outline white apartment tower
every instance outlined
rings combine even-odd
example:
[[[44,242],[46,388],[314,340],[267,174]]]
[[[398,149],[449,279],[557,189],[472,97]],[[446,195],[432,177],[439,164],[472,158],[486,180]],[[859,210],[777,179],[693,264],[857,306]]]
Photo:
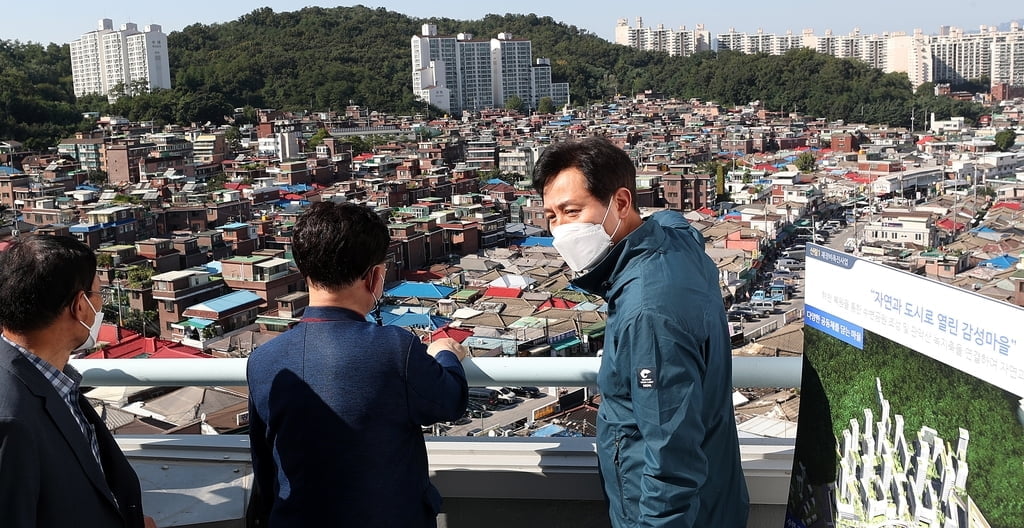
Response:
[[[926,82],[954,83],[989,78],[992,85],[1024,86],[1024,30],[1018,22],[1012,22],[1007,32],[991,26],[981,26],[977,32],[966,32],[958,27],[942,26],[936,35],[926,35],[918,28],[911,35],[901,32],[864,35],[856,27],[849,35],[836,35],[829,29],[820,37],[810,29],[804,29],[799,36],[790,31],[780,35],[763,33],[762,29],[750,34],[739,32],[732,28],[716,35],[715,50],[720,51],[730,50],[745,53],[765,53],[781,55],[792,49],[803,47],[840,58],[854,58],[888,73],[899,72],[906,73],[914,89]],[[644,27],[642,18],[637,17],[637,28],[629,27],[625,19],[619,19],[615,28],[615,43],[647,51],[658,51],[687,56],[703,49],[698,46],[689,48],[674,43],[680,39],[692,39],[695,32],[665,30],[661,24],[655,28]],[[705,40],[710,43],[710,33]]]
[[[564,83],[552,83],[550,62],[539,58],[536,67],[532,62],[532,46],[530,41],[512,38],[511,34],[501,33],[497,38],[487,40],[475,39],[470,33],[460,33],[454,36],[439,36],[435,25],[424,24],[420,35],[411,36],[413,92],[417,98],[454,114],[504,106],[507,100],[513,96],[519,97],[528,108],[536,108],[541,97],[551,97],[555,106],[568,103],[568,85]]]
[[[703,51],[711,50],[711,33],[705,29],[704,24],[697,24],[694,30],[690,30],[683,26],[676,30],[668,29],[660,24],[653,28],[644,26],[642,17],[636,17],[636,27],[630,27],[626,19],[618,19],[615,31],[615,42],[624,45],[648,51],[658,51],[667,53],[673,56],[688,56]]]
[[[119,30],[114,30],[111,19],[101,19],[96,30],[86,33],[70,43],[70,49],[74,92],[77,98],[87,94],[107,95],[112,100],[117,96],[111,92],[120,84],[127,92],[136,83],[144,84],[147,89],[162,88],[171,89],[166,36],[159,25],[146,25],[141,32],[135,23],[124,23]]]
[[[532,95],[533,89],[532,45],[530,40],[514,39],[510,33],[499,33],[496,39],[491,39],[491,48],[492,68],[497,74],[492,77],[493,95],[497,105],[504,106],[509,99],[517,97],[526,104],[535,108]],[[550,83],[550,67],[548,73],[548,83]]]

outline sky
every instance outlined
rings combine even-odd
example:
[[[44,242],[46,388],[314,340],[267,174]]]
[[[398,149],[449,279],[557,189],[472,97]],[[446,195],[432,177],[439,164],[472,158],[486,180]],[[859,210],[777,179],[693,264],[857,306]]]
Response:
[[[637,17],[642,17],[644,26],[677,29],[682,25],[690,29],[701,23],[714,35],[733,29],[751,34],[762,28],[766,33],[798,32],[809,27],[820,36],[828,29],[839,35],[850,34],[856,27],[864,34],[903,31],[910,33],[918,27],[928,34],[937,33],[939,26],[948,25],[975,32],[981,25],[995,26],[1014,20],[1024,19],[1024,3],[1019,0],[865,0],[848,4],[847,11],[840,11],[835,3],[814,3],[783,0],[774,2],[743,0],[698,2],[653,0],[634,4],[620,0],[519,0],[515,2],[488,2],[457,0],[396,0],[383,2],[364,1],[359,4],[369,7],[381,7],[417,18],[434,16],[466,20],[480,19],[487,14],[532,13],[584,29],[612,42],[617,19],[624,18],[635,28]],[[159,24],[167,35],[194,23],[214,24],[232,21],[264,5],[278,12],[295,11],[310,5],[326,7],[358,5],[304,0],[223,0],[209,1],[185,0],[154,2],[131,1],[99,2],[24,0],[7,2],[3,10],[5,23],[0,29],[0,40],[65,44],[94,29],[99,19],[110,18],[116,28],[129,21],[139,25]]]

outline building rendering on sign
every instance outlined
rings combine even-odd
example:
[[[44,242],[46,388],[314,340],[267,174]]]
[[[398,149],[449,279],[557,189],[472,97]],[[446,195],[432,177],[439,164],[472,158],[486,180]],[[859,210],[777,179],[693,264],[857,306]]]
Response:
[[[70,47],[74,93],[76,97],[92,94],[106,95],[113,100],[121,93],[130,94],[139,89],[171,88],[167,42],[167,38],[160,25],[153,24],[144,26],[141,32],[135,23],[123,23],[119,30],[114,30],[111,19],[101,19],[96,30],[88,32],[70,43]]]

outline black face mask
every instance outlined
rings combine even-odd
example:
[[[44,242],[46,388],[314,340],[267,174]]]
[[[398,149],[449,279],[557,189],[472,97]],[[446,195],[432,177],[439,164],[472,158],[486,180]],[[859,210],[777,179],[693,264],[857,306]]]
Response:
[[[374,295],[371,290],[371,296],[375,299],[374,308],[372,312],[375,320],[378,326],[383,326],[381,311],[381,302],[383,298],[383,291],[381,297],[379,298]],[[382,284],[384,279],[381,275]]]

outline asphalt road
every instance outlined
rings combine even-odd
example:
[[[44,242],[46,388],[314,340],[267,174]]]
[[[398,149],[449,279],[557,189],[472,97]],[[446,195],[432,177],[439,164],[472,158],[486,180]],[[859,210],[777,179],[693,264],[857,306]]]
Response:
[[[517,398],[517,402],[491,411],[492,415],[487,417],[473,419],[470,423],[450,427],[439,423],[436,436],[464,436],[470,431],[477,428],[484,430],[498,426],[504,426],[525,418],[529,419],[532,415],[533,410],[557,401],[557,387],[539,387],[544,396],[537,398]],[[435,433],[424,433],[431,436]]]

